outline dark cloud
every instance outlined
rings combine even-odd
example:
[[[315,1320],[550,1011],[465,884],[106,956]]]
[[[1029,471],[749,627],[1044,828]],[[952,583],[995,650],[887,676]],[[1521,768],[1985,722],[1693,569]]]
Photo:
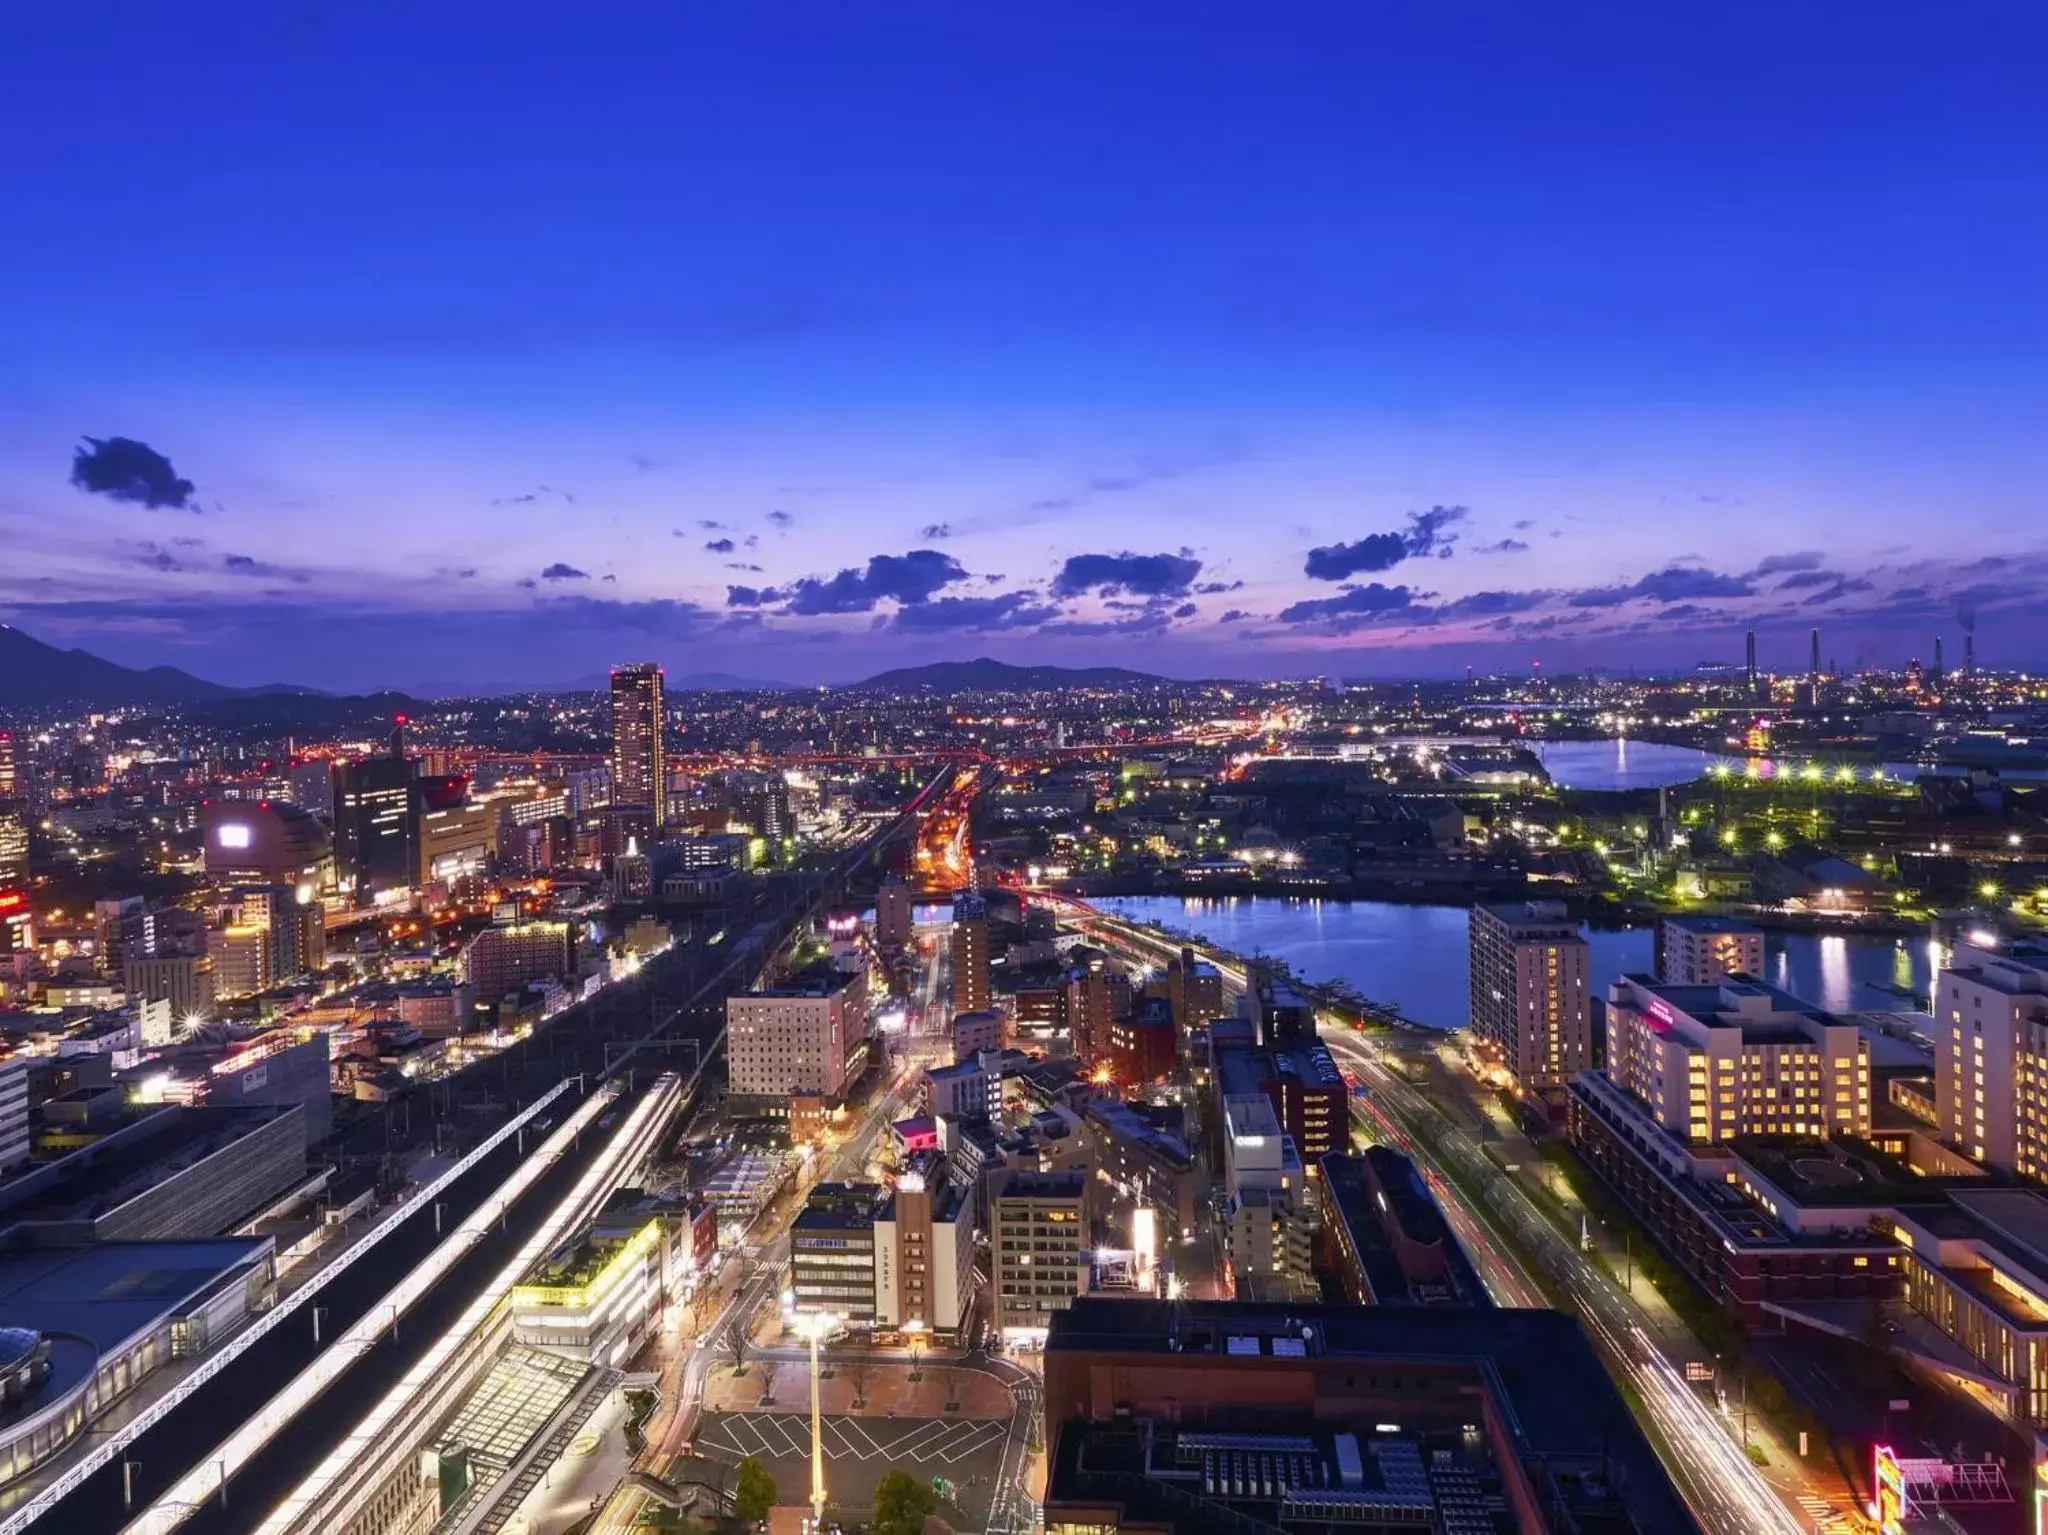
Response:
[[[1409,514],[1406,530],[1369,535],[1352,543],[1315,547],[1308,552],[1303,572],[1313,579],[1341,581],[1362,573],[1375,573],[1390,570],[1407,559],[1432,556],[1448,557],[1457,538],[1454,527],[1470,515],[1466,507],[1440,505]]]
[[[1769,575],[1788,572],[1807,572],[1817,570],[1825,563],[1825,557],[1821,551],[1797,551],[1768,556],[1761,560],[1748,574],[1752,579]]]
[[[121,557],[124,563],[166,574],[186,572],[192,568],[169,549],[152,540],[117,546],[123,551]]]
[[[1198,605],[1193,602],[1186,602],[1175,608],[1170,616],[1177,621],[1195,617],[1199,611]]]
[[[1521,532],[1532,530],[1535,526],[1534,519],[1518,519],[1510,525],[1512,531]]]
[[[1291,624],[1367,620],[1402,612],[1412,607],[1415,594],[1406,584],[1389,587],[1376,582],[1368,585],[1353,587],[1331,598],[1302,600],[1287,606],[1277,616],[1280,622]]]
[[[1583,590],[1569,597],[1570,606],[1585,608],[1610,607],[1641,598],[1668,604],[1688,600],[1731,598],[1754,595],[1756,590],[1746,578],[1692,567],[1674,565],[1648,575],[1628,585]]]
[[[469,567],[459,569],[454,572],[456,579],[469,580],[476,578],[478,572],[476,568]]]
[[[767,520],[778,527],[786,529],[794,525],[796,521],[794,514],[785,510],[771,510],[767,515]]]
[[[541,579],[551,581],[574,580],[589,580],[587,572],[562,562],[549,564],[540,574]]]
[[[1873,582],[1863,579],[1837,580],[1834,584],[1805,598],[1802,605],[1807,606],[1825,605],[1855,594],[1866,593],[1874,590]]]
[[[1222,613],[1217,620],[1219,624],[1230,624],[1243,621],[1249,616],[1244,610],[1232,608]]]
[[[726,525],[719,521],[710,519],[699,519],[696,524],[697,528],[704,531],[720,532],[726,530]]]
[[[143,442],[118,436],[104,439],[86,437],[74,454],[69,483],[85,491],[153,509],[200,510],[194,503],[195,483],[177,476],[169,459]]]
[[[1484,590],[1434,607],[1431,611],[1435,617],[1443,619],[1459,619],[1475,617],[1519,614],[1540,606],[1555,594],[1542,590],[1520,591]]]
[[[522,578],[515,583],[520,589],[532,590],[537,587],[537,582],[532,578]]]
[[[1082,554],[1068,557],[1052,584],[1053,595],[1063,598],[1077,597],[1093,591],[1105,596],[1125,593],[1142,598],[1177,598],[1185,596],[1202,569],[1202,562],[1186,553],[1143,555],[1127,552],[1112,554]]]
[[[272,579],[282,579],[303,584],[309,579],[305,572],[275,565],[243,554],[229,553],[223,557],[223,568],[233,574]]]
[[[632,601],[576,595],[544,599],[542,610],[566,626],[582,629],[628,631],[656,637],[684,638],[702,634],[712,627],[722,615],[693,603],[670,599]]]
[[[914,632],[932,632],[952,630],[996,630],[1032,627],[1058,617],[1058,608],[1034,602],[1028,593],[1014,592],[992,597],[946,597],[899,608],[891,623],[892,628]]]
[[[704,551],[722,554],[729,554],[735,551],[736,545],[733,539],[727,537],[708,541],[703,545]]]
[[[1510,554],[1527,552],[1531,546],[1526,542],[1517,538],[1507,537],[1487,545],[1478,546],[1474,552],[1481,554]]]
[[[537,502],[539,498],[538,493],[526,493],[519,495],[508,497],[492,498],[488,504],[495,507],[530,504]]]
[[[920,531],[920,537],[929,540],[943,540],[954,536],[955,531],[949,523],[939,522],[925,525]]]
[[[764,567],[743,561],[728,561],[723,568],[750,573],[762,573]]]
[[[787,589],[786,612],[805,616],[870,612],[884,599],[911,606],[927,601],[946,586],[970,578],[956,559],[937,550],[913,550],[901,556],[879,555],[871,557],[864,569],[847,567],[828,579],[804,578]]]
[[[1777,584],[1776,590],[1783,591],[1806,589],[1825,586],[1841,579],[1837,573],[1822,569],[1796,571]]]
[[[1245,584],[1241,579],[1228,582],[1216,581],[1200,583],[1192,588],[1197,595],[1212,595],[1241,590]]]
[[[757,608],[782,601],[784,594],[773,587],[758,588],[744,585],[727,585],[726,606],[736,608]]]
[[[1045,624],[1038,631],[1040,635],[1051,637],[1096,638],[1160,633],[1170,626],[1170,617],[1164,609],[1152,608],[1125,618],[1098,621],[1078,620],[1064,620]]]

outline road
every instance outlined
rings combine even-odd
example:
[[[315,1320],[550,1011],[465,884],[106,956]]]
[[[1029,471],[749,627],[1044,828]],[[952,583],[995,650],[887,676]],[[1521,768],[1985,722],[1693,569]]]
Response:
[[[1375,1138],[1390,1141],[1416,1162],[1497,1299],[1509,1304],[1548,1305],[1539,1269],[1579,1317],[1613,1373],[1633,1390],[1650,1419],[1653,1442],[1688,1502],[1708,1530],[1727,1535],[1799,1535],[1807,1527],[1748,1458],[1725,1422],[1682,1377],[1653,1318],[1556,1226],[1519,1185],[1486,1157],[1471,1134],[1389,1068],[1376,1041],[1335,1019],[1322,1037],[1334,1056],[1367,1084],[1370,1102],[1354,1106]],[[1061,897],[1096,937],[1152,960],[1171,957],[1182,942]],[[1247,974],[1237,957],[1197,942],[1196,949],[1223,974],[1228,1001],[1243,992]]]

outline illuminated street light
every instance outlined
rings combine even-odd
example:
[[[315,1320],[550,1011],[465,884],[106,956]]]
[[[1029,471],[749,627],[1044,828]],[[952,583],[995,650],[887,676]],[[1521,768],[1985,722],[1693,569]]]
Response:
[[[807,1339],[810,1346],[811,1392],[812,1476],[811,1497],[813,1531],[822,1530],[826,1495],[821,1430],[820,1343],[837,1325],[837,1318],[829,1313],[799,1313],[792,1321],[792,1326],[799,1336]]]

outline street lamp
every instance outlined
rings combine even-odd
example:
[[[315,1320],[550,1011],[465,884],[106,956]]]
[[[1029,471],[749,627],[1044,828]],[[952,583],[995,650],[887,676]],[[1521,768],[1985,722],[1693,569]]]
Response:
[[[821,1430],[820,1365],[819,1349],[823,1338],[834,1329],[837,1320],[830,1313],[799,1313],[793,1320],[793,1328],[810,1343],[810,1360],[812,1459],[812,1482],[810,1500],[812,1507],[812,1530],[822,1530],[826,1497]]]

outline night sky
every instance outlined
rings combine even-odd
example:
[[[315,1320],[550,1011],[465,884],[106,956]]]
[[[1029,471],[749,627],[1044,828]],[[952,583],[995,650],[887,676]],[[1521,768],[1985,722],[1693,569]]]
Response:
[[[1900,664],[1974,622],[1984,664],[2047,664],[2048,118],[2039,79],[2048,15],[2038,4],[1567,5],[1159,4],[311,4],[17,6],[0,67],[0,617],[45,640],[230,681],[453,690],[585,682],[622,659],[766,680],[847,681],[887,666],[968,656],[1145,667],[1183,676],[1408,675],[1735,660],[1755,626],[1767,665],[1800,669],[1812,624],[1840,664]]]

